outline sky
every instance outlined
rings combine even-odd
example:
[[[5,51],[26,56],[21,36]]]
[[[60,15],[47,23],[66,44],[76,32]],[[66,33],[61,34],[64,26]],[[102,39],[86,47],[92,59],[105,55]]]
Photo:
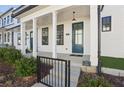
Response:
[[[20,6],[18,5],[0,5],[0,13],[2,13],[8,10],[9,8],[14,7],[16,8]]]

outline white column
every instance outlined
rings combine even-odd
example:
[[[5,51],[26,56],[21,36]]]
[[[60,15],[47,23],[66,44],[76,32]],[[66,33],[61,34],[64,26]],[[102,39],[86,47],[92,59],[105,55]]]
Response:
[[[37,43],[38,45],[37,40],[37,19],[35,17],[33,20],[33,57],[37,57]]]
[[[21,53],[24,54],[25,54],[25,23],[22,22],[21,25]]]
[[[57,27],[57,13],[58,12],[54,11],[52,13],[52,27],[53,25],[52,29],[53,33],[52,31],[52,57],[55,58],[57,57],[56,48],[56,39],[57,29],[56,25]]]
[[[91,66],[97,66],[98,64],[98,18],[97,9],[97,5],[91,5],[90,8],[90,58]]]

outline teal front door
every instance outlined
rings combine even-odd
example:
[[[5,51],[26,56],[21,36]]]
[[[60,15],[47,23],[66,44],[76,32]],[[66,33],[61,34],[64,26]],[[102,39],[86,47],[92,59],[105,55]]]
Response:
[[[31,31],[30,34],[30,49],[33,50],[33,31]]]
[[[73,23],[72,26],[72,53],[83,53],[83,22],[79,22],[77,23]]]

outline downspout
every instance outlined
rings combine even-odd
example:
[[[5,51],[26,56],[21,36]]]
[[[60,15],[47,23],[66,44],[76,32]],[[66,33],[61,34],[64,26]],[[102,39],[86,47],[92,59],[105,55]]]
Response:
[[[97,66],[98,75],[101,75],[101,13],[104,7],[104,5],[100,6],[102,5],[98,5],[97,9],[98,13],[98,68]]]

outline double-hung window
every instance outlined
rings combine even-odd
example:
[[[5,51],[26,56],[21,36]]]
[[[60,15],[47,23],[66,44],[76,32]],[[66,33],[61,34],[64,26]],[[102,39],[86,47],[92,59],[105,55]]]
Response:
[[[6,18],[4,18],[4,27],[6,24]]]
[[[7,16],[7,24],[9,24],[9,16]]]
[[[104,32],[111,31],[111,16],[105,16],[107,17],[102,17],[102,31]]]
[[[49,41],[48,32],[48,27],[44,28],[42,28],[42,45],[48,45],[48,39]]]
[[[11,24],[13,21],[13,17],[11,15]]]
[[[57,45],[63,45],[64,43],[64,25],[62,23],[61,25],[57,25]]]

